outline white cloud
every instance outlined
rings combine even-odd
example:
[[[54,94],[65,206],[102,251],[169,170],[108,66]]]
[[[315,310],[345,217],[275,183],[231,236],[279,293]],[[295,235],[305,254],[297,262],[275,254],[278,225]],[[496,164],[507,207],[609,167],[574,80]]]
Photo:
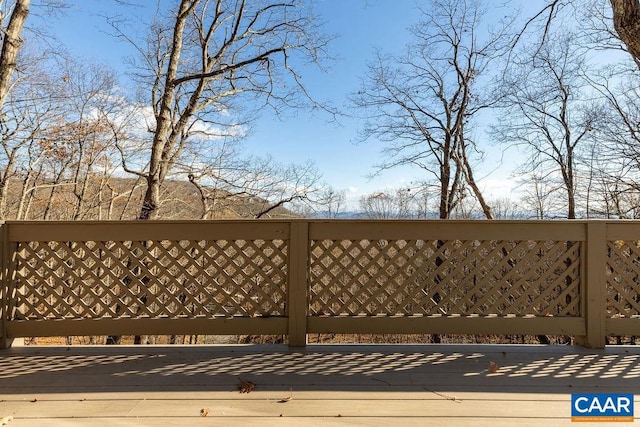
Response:
[[[481,188],[484,194],[487,199],[492,199],[517,198],[518,196],[517,182],[513,178],[503,177],[497,177],[493,178],[486,178],[481,181]]]

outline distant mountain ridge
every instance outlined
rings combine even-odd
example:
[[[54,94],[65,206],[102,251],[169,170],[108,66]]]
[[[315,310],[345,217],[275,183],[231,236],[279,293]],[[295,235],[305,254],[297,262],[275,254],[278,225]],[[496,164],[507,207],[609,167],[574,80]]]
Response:
[[[141,179],[112,177],[108,179],[89,179],[81,194],[73,182],[60,182],[54,185],[45,181],[24,183],[17,179],[12,179],[9,185],[4,216],[4,220],[137,220],[146,187]],[[205,215],[201,193],[189,181],[167,180],[163,183],[161,203],[158,213],[158,219],[217,219],[254,218],[261,213],[268,210],[262,218],[288,218],[298,216],[291,211],[281,206],[277,206],[265,199],[247,194],[235,195],[223,190],[207,188],[207,203],[209,210]]]

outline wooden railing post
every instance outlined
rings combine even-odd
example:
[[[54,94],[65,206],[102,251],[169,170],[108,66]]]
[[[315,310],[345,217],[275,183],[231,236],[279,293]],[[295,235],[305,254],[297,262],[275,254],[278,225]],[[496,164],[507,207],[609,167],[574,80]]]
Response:
[[[307,295],[308,279],[309,235],[309,225],[308,221],[292,221],[290,227],[290,235],[288,249],[288,284],[287,301],[288,323],[288,341],[290,347],[304,347],[307,343],[307,320],[308,304]]]
[[[0,225],[0,336],[0,349],[10,348],[12,340],[8,338],[7,330],[9,317],[8,308],[9,283],[8,272],[8,235],[7,231],[8,227],[5,222],[1,222]]]
[[[588,221],[586,225],[586,261],[584,269],[585,275],[583,290],[583,302],[582,306],[586,324],[586,336],[583,344],[589,348],[604,348],[606,343],[605,317],[606,313],[606,279],[605,275],[607,258],[607,239],[606,235],[607,225],[605,221]]]

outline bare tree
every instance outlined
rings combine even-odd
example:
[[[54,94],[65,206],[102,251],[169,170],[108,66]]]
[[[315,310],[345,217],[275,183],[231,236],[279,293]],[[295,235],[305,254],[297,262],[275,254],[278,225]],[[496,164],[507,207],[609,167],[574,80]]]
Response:
[[[496,219],[517,219],[521,218],[524,214],[522,207],[518,205],[518,203],[510,198],[506,197],[502,197],[492,201],[491,203],[494,213]]]
[[[414,39],[402,55],[385,55],[379,52],[369,68],[361,88],[352,98],[353,105],[364,112],[366,120],[362,134],[364,140],[376,138],[384,142],[383,154],[387,160],[378,166],[378,171],[405,165],[416,166],[438,183],[440,187],[439,218],[448,218],[455,209],[461,189],[468,185],[480,203],[486,218],[492,218],[491,210],[474,178],[472,155],[477,148],[469,133],[474,120],[481,111],[491,106],[494,100],[479,90],[479,82],[488,77],[491,65],[505,50],[509,42],[504,26],[496,32],[487,32],[483,26],[485,11],[478,1],[461,1],[436,0],[421,12],[422,22],[410,29]]]
[[[385,191],[362,196],[360,200],[360,208],[366,218],[373,219],[391,219],[406,218],[407,211],[402,199],[398,199],[396,193]]]
[[[200,197],[202,208],[201,219],[207,219],[225,217],[266,218],[275,216],[279,217],[292,214],[286,207],[301,209],[303,205],[314,206],[322,201],[324,185],[320,182],[320,175],[313,163],[284,165],[269,157],[242,156],[241,151],[221,149],[216,160],[206,156],[206,166],[197,167],[193,165],[177,168],[186,170],[189,182],[195,186]],[[226,143],[221,147],[227,147]]]
[[[71,219],[75,220],[85,217],[96,217],[90,212],[98,206],[98,201],[106,185],[105,181],[114,173],[116,158],[114,124],[110,122],[113,110],[118,107],[115,75],[112,70],[102,64],[82,64],[68,59],[65,64],[64,86],[67,112],[64,121],[57,130],[59,141],[65,141],[74,148],[69,179],[72,184],[72,208]]]
[[[598,142],[592,149],[590,167],[600,193],[601,207],[598,214],[608,217],[612,216],[624,218],[635,217],[634,204],[640,189],[640,99],[640,89],[637,78],[637,70],[630,70],[623,66],[611,66],[589,79],[589,83],[596,93],[602,97],[603,103],[600,125],[597,130],[598,134]]]
[[[7,211],[7,204],[12,186],[19,187],[18,183],[31,174],[33,165],[38,164],[42,167],[47,155],[47,149],[43,144],[43,136],[47,128],[60,121],[65,112],[63,106],[65,99],[62,77],[54,63],[41,55],[34,55],[30,52],[20,55],[20,73],[16,73],[11,82],[11,89],[6,95],[4,104],[0,108],[1,117],[0,122],[0,215],[4,218],[12,217],[12,213]]]
[[[430,195],[427,187],[419,184],[414,186],[392,190],[389,189],[372,193],[361,197],[359,202],[360,206],[361,214],[367,218],[376,219],[409,219],[428,218],[433,216],[434,210],[437,210],[437,206],[430,206]]]
[[[32,147],[42,130],[46,117],[53,113],[54,108],[51,103],[47,102],[34,93],[38,88],[31,85],[27,88],[22,84],[21,90],[16,94],[19,99],[11,100],[11,93],[9,97],[10,102],[5,102],[2,111],[3,118],[0,122],[0,141],[2,148],[0,155],[0,162],[2,166],[0,174],[0,217],[4,219],[11,216],[7,211],[7,204],[11,185],[20,179],[19,170],[24,166],[31,151],[28,147]]]
[[[522,189],[522,195],[519,202],[521,203],[527,217],[532,217],[539,220],[552,219],[561,215],[566,208],[566,204],[564,198],[557,196],[563,192],[563,187],[562,183],[548,175],[542,175],[537,170],[519,181]]]
[[[597,125],[601,110],[589,97],[586,90],[587,83],[582,76],[586,73],[586,60],[584,52],[575,44],[575,38],[571,33],[560,36],[551,34],[542,45],[525,50],[518,62],[513,62],[512,67],[501,88],[504,92],[503,114],[494,130],[497,140],[523,146],[529,157],[524,167],[525,174],[532,173],[552,180],[556,177],[560,177],[566,196],[567,218],[576,218],[576,194],[578,183],[577,167],[580,147],[586,142]]]
[[[322,190],[319,196],[315,213],[325,218],[338,218],[345,212],[347,199],[345,190],[338,190],[329,187]],[[309,216],[308,214],[304,216]]]
[[[278,110],[284,107],[298,107],[309,103],[310,99],[295,67],[301,61],[318,63],[324,55],[326,40],[318,36],[317,26],[306,2],[299,0],[287,0],[279,2],[268,0],[245,1],[205,0],[180,0],[168,19],[158,20],[152,25],[147,48],[139,47],[143,61],[140,68],[148,71],[142,76],[150,91],[147,100],[153,111],[152,140],[148,149],[148,163],[144,170],[134,170],[124,161],[125,169],[145,179],[147,186],[139,219],[152,219],[157,217],[162,184],[195,134],[201,138],[238,134],[238,118],[245,120],[252,114],[241,114],[268,105]]]

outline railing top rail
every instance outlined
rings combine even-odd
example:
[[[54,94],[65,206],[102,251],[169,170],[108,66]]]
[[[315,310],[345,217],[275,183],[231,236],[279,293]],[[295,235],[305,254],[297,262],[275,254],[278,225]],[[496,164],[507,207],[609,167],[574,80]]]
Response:
[[[5,221],[9,228],[9,241],[35,241],[58,240],[68,241],[107,240],[213,240],[246,238],[289,239],[290,224],[303,222],[309,224],[309,238],[314,239],[384,239],[525,240],[553,240],[584,241],[586,237],[586,226],[590,223],[607,223],[607,237],[611,240],[640,239],[640,220],[491,220],[392,220],[344,219],[253,219],[199,220],[119,221]]]
[[[317,221],[311,222],[309,235],[312,240],[327,239],[337,240],[342,239],[363,239],[374,240],[378,239],[433,240],[553,240],[582,241],[586,240],[586,222],[541,222],[519,221],[421,221],[368,221]]]
[[[607,240],[632,240],[636,239],[640,240],[640,221],[614,221],[607,223],[607,227],[606,234]]]
[[[289,239],[289,223],[280,221],[229,221],[221,222],[217,221],[203,222],[150,221],[102,222],[9,222],[9,234],[8,238],[9,242],[30,241],[133,241],[156,240],[226,240],[249,239]]]

